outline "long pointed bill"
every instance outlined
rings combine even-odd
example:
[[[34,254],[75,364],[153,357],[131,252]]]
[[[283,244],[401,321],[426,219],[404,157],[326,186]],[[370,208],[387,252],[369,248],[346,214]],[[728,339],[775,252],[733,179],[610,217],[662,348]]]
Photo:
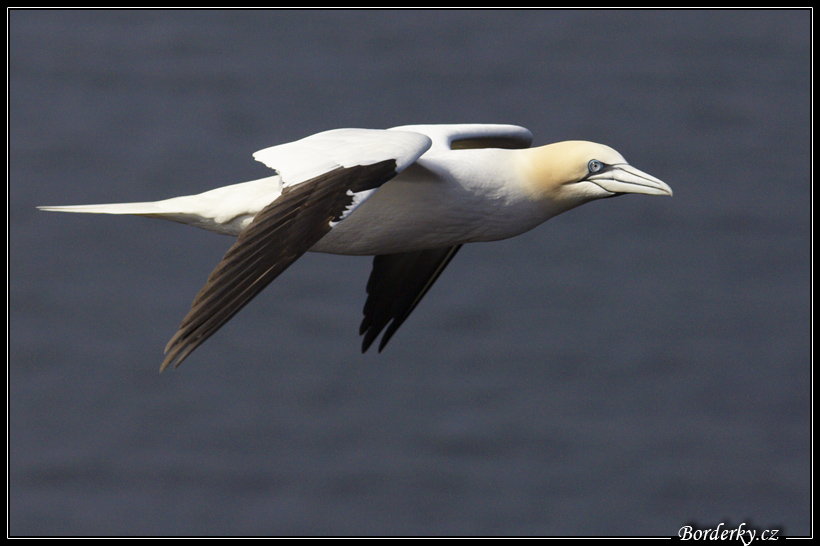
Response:
[[[627,164],[613,165],[599,173],[588,176],[587,180],[592,182],[609,192],[616,194],[629,193],[655,195],[673,195],[672,189],[666,183]]]

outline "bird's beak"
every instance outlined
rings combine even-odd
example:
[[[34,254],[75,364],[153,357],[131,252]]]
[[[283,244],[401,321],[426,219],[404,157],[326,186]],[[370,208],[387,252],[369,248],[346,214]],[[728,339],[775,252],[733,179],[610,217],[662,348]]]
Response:
[[[625,163],[610,166],[602,171],[588,176],[587,180],[594,183],[603,189],[614,194],[631,193],[653,195],[673,195],[672,189],[666,183]]]

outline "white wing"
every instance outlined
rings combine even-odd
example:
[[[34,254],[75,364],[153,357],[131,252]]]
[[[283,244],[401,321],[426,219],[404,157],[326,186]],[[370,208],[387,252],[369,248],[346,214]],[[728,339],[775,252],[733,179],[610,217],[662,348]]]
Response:
[[[432,144],[431,139],[422,133],[406,131],[392,131],[373,129],[337,129],[316,134],[293,142],[264,149],[253,153],[254,159],[277,171],[281,175],[284,185],[288,186],[300,183],[340,167],[349,168],[357,165],[364,166],[371,165],[387,159],[394,159],[396,163],[396,172],[400,172],[419,158]]]

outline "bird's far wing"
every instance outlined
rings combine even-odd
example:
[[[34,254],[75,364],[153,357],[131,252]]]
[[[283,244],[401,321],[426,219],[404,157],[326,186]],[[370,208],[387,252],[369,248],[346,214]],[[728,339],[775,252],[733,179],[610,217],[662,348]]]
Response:
[[[411,313],[458,251],[461,245],[450,247],[410,252],[375,256],[372,271],[367,284],[368,297],[364,307],[364,317],[360,327],[360,335],[364,335],[362,352],[366,351],[383,330],[387,327],[378,347],[380,353],[391,337]]]
[[[431,152],[447,150],[483,148],[501,148],[514,149],[529,148],[532,142],[532,133],[526,128],[514,125],[500,124],[443,124],[439,125],[409,125],[391,128],[391,130],[404,131],[410,131],[430,136],[432,143]]]
[[[281,196],[258,213],[210,275],[205,285],[196,296],[191,309],[165,348],[166,356],[161,366],[161,371],[173,362],[177,366],[196,348],[228,321],[265,287],[349,214],[380,186],[416,160],[430,147],[430,138],[416,133],[352,129],[343,129],[319,134],[302,140],[258,152],[254,156],[281,173],[284,186]]]

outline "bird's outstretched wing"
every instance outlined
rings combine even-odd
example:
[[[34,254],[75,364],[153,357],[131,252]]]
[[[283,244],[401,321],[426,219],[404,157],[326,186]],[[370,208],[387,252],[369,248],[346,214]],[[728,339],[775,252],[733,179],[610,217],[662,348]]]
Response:
[[[284,187],[281,195],[258,213],[210,275],[205,285],[196,296],[191,309],[165,348],[166,356],[161,366],[161,372],[174,361],[176,366],[237,313],[266,286],[362,203],[379,187],[421,156],[430,146],[430,138],[416,133],[351,129],[325,132],[299,141],[257,152],[254,156],[281,173]]]
[[[457,245],[452,247],[376,256],[373,262],[373,268],[367,284],[368,297],[364,307],[364,317],[360,327],[360,335],[364,335],[362,352],[366,351],[384,329],[387,328],[379,344],[380,353],[391,337],[411,313],[458,251],[462,245]]]

